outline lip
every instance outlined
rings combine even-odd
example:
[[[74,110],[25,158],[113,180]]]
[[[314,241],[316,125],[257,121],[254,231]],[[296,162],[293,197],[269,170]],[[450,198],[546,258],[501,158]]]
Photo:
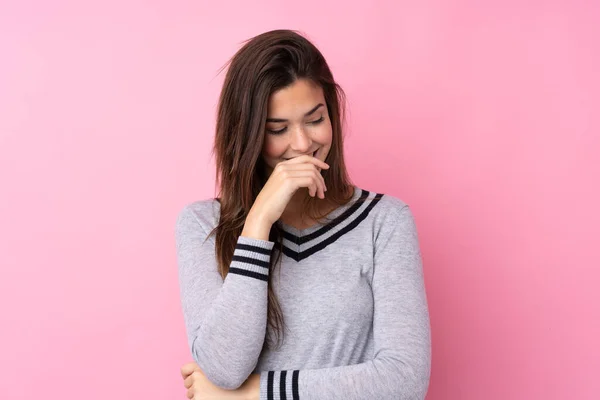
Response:
[[[314,157],[316,157],[317,152],[319,151],[320,147],[316,149],[311,155]],[[283,160],[287,160],[286,161],[291,159],[293,158],[283,158]],[[292,157],[295,158],[297,157]]]

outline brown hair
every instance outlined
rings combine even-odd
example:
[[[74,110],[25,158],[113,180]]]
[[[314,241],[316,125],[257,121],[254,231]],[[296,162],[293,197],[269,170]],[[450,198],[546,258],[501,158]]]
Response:
[[[321,171],[328,189],[326,199],[331,205],[342,206],[352,199],[352,185],[344,163],[342,126],[344,118],[345,94],[335,80],[322,54],[310,41],[295,31],[287,30],[272,30],[249,39],[223,68],[229,65],[220,96],[218,107],[215,142],[211,153],[216,156],[216,183],[220,185],[219,197],[214,198],[220,202],[220,216],[218,224],[211,232],[209,236],[216,232],[215,252],[220,274],[224,279],[228,272],[238,238],[242,232],[246,217],[260,191],[268,178],[265,174],[265,164],[261,156],[264,139],[269,97],[274,92],[290,85],[298,79],[308,79],[322,88],[332,126],[332,145],[326,160],[331,168]],[[272,341],[272,333],[277,337],[277,345],[281,344],[285,325],[280,307],[271,285],[276,263],[280,263],[282,248],[282,235],[276,223],[272,225],[269,240],[275,242],[275,250],[271,256],[268,289],[268,321],[265,345]],[[328,213],[320,215],[317,210],[319,198],[307,196],[302,214],[319,220]]]

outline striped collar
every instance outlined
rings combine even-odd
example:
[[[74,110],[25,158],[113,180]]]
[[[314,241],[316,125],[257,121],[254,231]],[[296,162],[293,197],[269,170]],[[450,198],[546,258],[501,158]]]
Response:
[[[356,228],[368,215],[373,208],[379,201],[382,198],[383,194],[369,192],[354,185],[354,193],[351,200],[346,204],[335,209],[324,217],[323,222],[319,222],[312,226],[304,229],[297,229],[278,220],[276,223],[283,232],[283,253],[298,262],[325,248],[329,245],[333,243],[345,234]]]

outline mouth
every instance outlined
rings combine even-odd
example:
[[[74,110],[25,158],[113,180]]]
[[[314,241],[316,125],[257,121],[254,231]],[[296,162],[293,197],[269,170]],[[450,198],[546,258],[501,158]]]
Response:
[[[318,151],[321,148],[317,148],[312,154],[313,158],[314,156],[315,158]],[[286,161],[292,159],[292,158],[284,158],[282,159]],[[294,158],[296,157],[292,157]]]

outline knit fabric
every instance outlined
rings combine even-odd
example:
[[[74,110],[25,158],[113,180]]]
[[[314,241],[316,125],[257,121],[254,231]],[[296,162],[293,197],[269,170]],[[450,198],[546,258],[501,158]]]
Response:
[[[211,382],[226,389],[236,389],[253,373],[260,373],[260,400],[377,400],[424,399],[429,384],[431,360],[430,322],[424,282],[422,261],[415,222],[410,207],[397,197],[367,191],[355,186],[352,201],[328,214],[326,219],[306,229],[298,229],[277,221],[284,234],[281,266],[270,271],[269,260],[277,250],[273,241],[239,236],[228,274],[223,281],[217,269],[214,236],[206,237],[218,222],[220,203],[214,199],[200,200],[187,204],[179,213],[176,224],[176,243],[182,306],[190,350],[194,359]],[[275,349],[263,349],[267,324],[267,289],[269,274],[273,274],[272,284],[283,313],[286,328],[282,347]]]

